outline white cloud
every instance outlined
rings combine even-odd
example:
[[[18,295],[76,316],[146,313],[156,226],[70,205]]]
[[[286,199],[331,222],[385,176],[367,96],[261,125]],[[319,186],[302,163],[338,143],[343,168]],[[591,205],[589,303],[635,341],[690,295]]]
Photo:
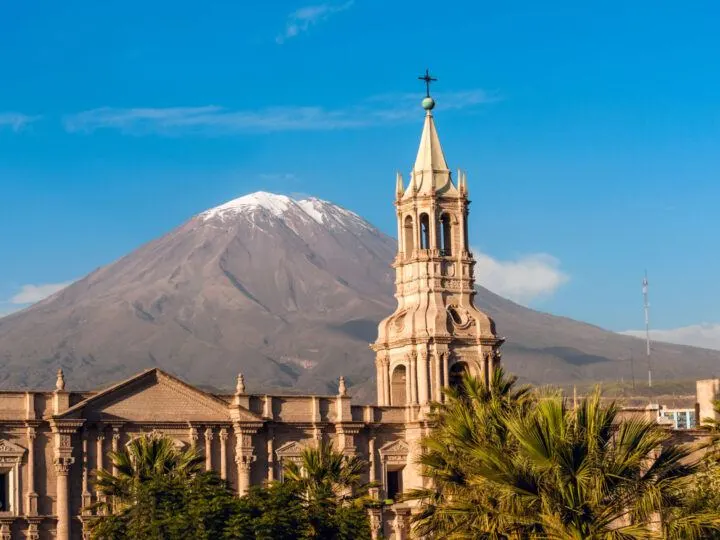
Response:
[[[651,341],[657,341],[720,350],[720,324],[714,323],[702,323],[700,324],[664,330],[650,330],[650,337]],[[620,333],[645,339],[645,330],[629,330]]]
[[[217,135],[239,133],[262,133],[284,131],[315,131],[360,128],[378,125],[417,121],[419,116],[418,94],[385,94],[368,98],[358,104],[338,109],[329,109],[319,106],[301,106],[271,107],[252,110],[235,110],[213,105],[193,107],[147,108],[116,108],[106,107],[89,110],[66,116],[63,121],[67,132],[91,133],[100,129],[114,129],[126,134],[139,136],[153,134],[173,136],[189,134]],[[437,94],[438,107],[448,110],[464,109],[496,101],[497,97],[479,89]]]
[[[0,127],[9,127],[14,131],[19,131],[31,123],[40,119],[40,116],[29,116],[24,114],[13,112],[0,112]]]
[[[501,261],[477,250],[473,250],[477,262],[475,269],[475,279],[478,284],[502,296],[522,304],[526,304],[538,299],[550,296],[562,285],[569,280],[569,276],[560,269],[560,262],[553,256],[546,254],[532,254],[513,260]]]
[[[69,281],[68,282],[58,283],[42,284],[36,285],[32,284],[28,284],[21,286],[20,291],[9,299],[9,304],[20,305],[35,303],[40,301],[63,289],[73,282]]]
[[[348,9],[354,4],[354,0],[348,0],[343,3],[326,3],[303,7],[293,12],[288,16],[284,32],[276,37],[276,43],[281,44],[307,31],[311,26],[327,20],[330,16]]]

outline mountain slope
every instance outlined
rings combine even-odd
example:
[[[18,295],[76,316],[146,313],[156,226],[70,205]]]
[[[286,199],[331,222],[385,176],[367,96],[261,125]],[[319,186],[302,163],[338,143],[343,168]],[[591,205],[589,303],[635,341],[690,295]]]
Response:
[[[55,369],[62,365],[71,388],[91,388],[114,381],[155,365],[199,384],[230,390],[235,373],[243,371],[253,392],[286,389],[334,393],[337,376],[345,374],[359,399],[371,400],[374,389],[374,362],[367,344],[375,339],[377,322],[394,308],[392,260],[396,243],[354,213],[318,199],[298,200],[260,192],[237,199],[198,215],[165,236],[151,242],[118,261],[96,271],[53,296],[21,312],[0,319],[0,387],[52,387]],[[477,305],[496,319],[499,332],[508,338],[503,358],[507,367],[533,383],[630,378],[629,354],[634,354],[636,375],[640,376],[643,343],[635,338],[618,335],[593,326],[529,310],[479,287]],[[656,377],[707,377],[720,366],[720,352],[657,343],[652,355]]]

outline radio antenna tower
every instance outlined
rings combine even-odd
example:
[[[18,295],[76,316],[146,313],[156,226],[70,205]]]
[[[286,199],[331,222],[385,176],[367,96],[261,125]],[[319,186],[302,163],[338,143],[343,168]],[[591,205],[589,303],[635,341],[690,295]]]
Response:
[[[647,270],[643,279],[642,286],[644,309],[645,322],[646,344],[646,352],[648,371],[648,385],[651,389],[652,385],[651,356],[650,331],[649,328],[649,313],[648,290]]]

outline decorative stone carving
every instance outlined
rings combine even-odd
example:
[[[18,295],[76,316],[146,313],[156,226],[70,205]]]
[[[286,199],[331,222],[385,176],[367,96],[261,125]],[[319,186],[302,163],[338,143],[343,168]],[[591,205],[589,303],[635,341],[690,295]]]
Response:
[[[75,461],[75,457],[65,456],[54,458],[54,464],[56,471],[58,475],[67,475],[69,472],[72,465]]]
[[[409,450],[408,444],[402,440],[397,440],[384,444],[378,451],[381,457],[381,460],[386,463],[406,463]]]
[[[285,460],[299,462],[303,452],[307,446],[297,442],[293,441],[284,444],[275,450],[275,454],[281,462]]]
[[[344,377],[342,375],[339,379],[339,382],[338,395],[343,397],[348,395],[347,394],[347,390]]]
[[[61,368],[57,370],[56,386],[56,390],[59,391],[64,391],[65,389],[65,383],[63,370]]]

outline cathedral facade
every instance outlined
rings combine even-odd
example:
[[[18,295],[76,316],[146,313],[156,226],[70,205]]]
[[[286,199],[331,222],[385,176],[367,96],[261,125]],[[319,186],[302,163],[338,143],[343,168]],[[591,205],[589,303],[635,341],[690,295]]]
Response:
[[[59,370],[55,391],[0,392],[0,540],[17,538],[71,540],[85,538],[98,496],[93,487],[93,472],[111,467],[106,453],[121,449],[139,435],[154,433],[172,438],[178,447],[195,446],[204,452],[206,469],[216,471],[242,495],[254,484],[281,479],[286,460],[298,460],[304,447],[326,438],[345,453],[361,455],[369,464],[368,479],[380,484],[377,495],[381,500],[393,500],[405,490],[423,485],[416,459],[420,441],[429,428],[425,419],[431,401],[443,399],[441,389],[457,380],[465,370],[484,377],[500,361],[498,340],[492,320],[474,307],[473,258],[468,248],[468,188],[463,172],[454,181],[443,154],[432,114],[434,100],[424,99],[425,118],[419,150],[407,185],[397,176],[395,206],[397,214],[399,246],[395,261],[397,309],[380,324],[376,343],[377,405],[353,405],[341,378],[336,396],[267,395],[247,392],[241,374],[234,395],[210,394],[158,369],[148,370],[99,392],[70,391]],[[409,537],[411,507],[398,502],[372,512],[373,535],[401,539]]]
[[[502,340],[497,337],[493,321],[474,306],[473,257],[468,246],[468,188],[465,174],[450,175],[433,119],[434,100],[424,99],[425,118],[418,154],[407,185],[398,174],[394,199],[398,226],[398,252],[393,264],[396,275],[397,310],[380,323],[376,343],[377,405],[353,405],[341,377],[336,395],[272,395],[248,392],[240,374],[234,394],[220,395],[203,391],[160,369],[152,369],[100,391],[85,392],[68,389],[59,370],[55,391],[0,392],[0,540],[23,539],[83,540],[98,497],[92,482],[94,472],[112,467],[106,453],[119,450],[140,435],[155,433],[172,438],[178,447],[196,447],[204,453],[206,470],[214,470],[242,495],[254,484],[281,479],[286,461],[298,460],[304,448],[326,438],[346,454],[358,454],[369,463],[367,480],[377,482],[379,500],[393,500],[405,490],[424,485],[417,461],[422,437],[428,432],[427,414],[431,402],[443,400],[442,388],[456,383],[465,371],[485,379],[499,363]],[[372,535],[401,540],[409,538],[411,506],[390,502],[381,509],[371,510]]]

